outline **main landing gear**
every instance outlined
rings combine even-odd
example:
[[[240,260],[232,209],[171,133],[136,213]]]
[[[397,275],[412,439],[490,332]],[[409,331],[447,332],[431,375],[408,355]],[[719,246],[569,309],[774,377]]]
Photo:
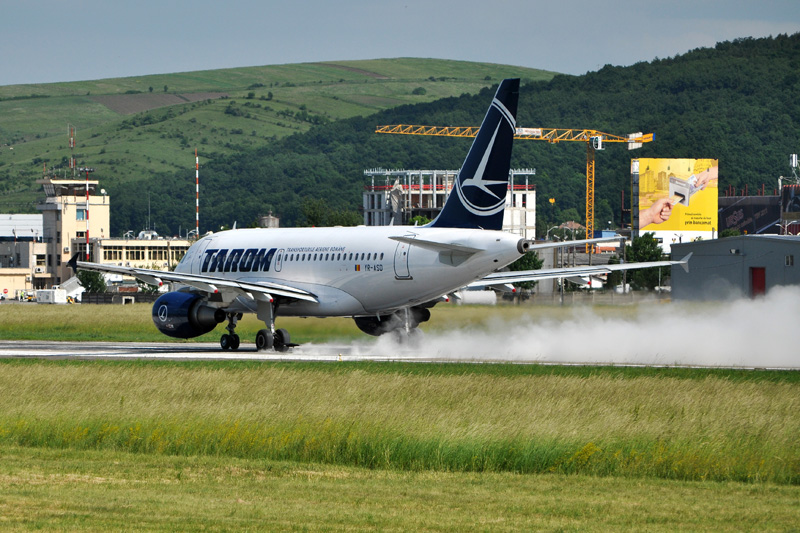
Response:
[[[259,306],[258,318],[264,320],[269,328],[259,330],[256,335],[256,347],[258,351],[265,351],[274,350],[278,352],[284,352],[291,348],[299,345],[291,342],[289,332],[285,329],[275,329],[274,324],[274,315],[271,303],[267,306]],[[220,341],[220,345],[223,350],[237,350],[240,345],[240,338],[234,331],[238,321],[243,317],[242,313],[227,313],[226,316],[228,323],[226,327],[227,333],[222,335]]]
[[[278,352],[286,352],[289,348],[297,345],[290,342],[290,336],[287,330],[280,328],[273,333],[268,329],[262,329],[257,332],[256,339],[256,346],[258,351],[266,351],[273,349]]]

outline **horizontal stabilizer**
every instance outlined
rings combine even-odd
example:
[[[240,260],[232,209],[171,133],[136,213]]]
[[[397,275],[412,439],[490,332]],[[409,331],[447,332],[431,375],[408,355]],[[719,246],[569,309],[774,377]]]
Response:
[[[440,252],[444,251],[455,252],[465,254],[473,254],[485,250],[454,243],[445,243],[408,237],[397,236],[389,237],[389,238],[396,241],[411,245],[417,246],[431,250]]]
[[[588,239],[564,241],[551,241],[539,243],[532,241],[529,251],[534,251],[544,249],[578,246],[606,242],[620,241],[623,237],[619,235]]]

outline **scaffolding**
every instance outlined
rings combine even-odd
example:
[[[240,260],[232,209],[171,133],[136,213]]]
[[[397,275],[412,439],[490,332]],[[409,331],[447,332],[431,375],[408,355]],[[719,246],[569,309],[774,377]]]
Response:
[[[364,175],[370,177],[371,183],[365,186],[363,197],[364,224],[370,226],[393,225],[410,225],[415,217],[421,216],[431,220],[437,216],[447,199],[458,176],[458,170],[389,170],[379,169],[364,170]],[[536,207],[535,184],[530,183],[530,178],[535,175],[535,169],[511,169],[502,230],[519,235],[527,239],[535,239],[535,211]]]

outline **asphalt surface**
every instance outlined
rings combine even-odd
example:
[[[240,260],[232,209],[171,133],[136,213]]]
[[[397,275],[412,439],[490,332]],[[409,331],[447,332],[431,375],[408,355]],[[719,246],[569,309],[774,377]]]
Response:
[[[0,340],[0,358],[119,359],[162,359],[185,360],[262,360],[266,361],[297,360],[309,361],[408,360],[421,360],[411,353],[398,353],[392,356],[380,355],[354,345],[339,345],[331,344],[299,346],[282,353],[257,351],[254,345],[243,344],[237,351],[223,351],[217,343],[79,342],[39,341],[16,341]]]
[[[132,342],[70,342],[48,341],[18,341],[0,340],[0,358],[96,359],[227,360],[278,361],[319,361],[323,362],[356,361],[456,362],[579,365],[603,366],[607,365],[666,367],[800,370],[800,362],[791,361],[780,364],[756,364],[743,361],[712,364],[700,361],[650,360],[646,357],[623,360],[589,358],[585,355],[558,359],[532,355],[528,357],[509,357],[501,353],[466,357],[432,349],[424,342],[418,346],[389,344],[374,340],[347,344],[311,344],[295,347],[284,353],[257,351],[254,344],[244,344],[236,351],[223,351],[218,343]]]

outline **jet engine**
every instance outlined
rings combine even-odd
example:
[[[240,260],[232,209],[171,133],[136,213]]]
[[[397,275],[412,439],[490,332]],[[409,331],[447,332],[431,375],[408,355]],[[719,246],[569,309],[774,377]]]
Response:
[[[201,296],[187,292],[168,292],[159,297],[153,305],[152,318],[157,328],[163,333],[169,336],[179,338],[193,338],[209,332],[226,319],[226,313],[221,309],[212,307],[205,304]]]
[[[406,310],[400,310],[386,315],[354,317],[354,320],[358,328],[364,333],[375,336],[379,336],[400,329],[405,328],[406,320]],[[421,323],[430,319],[431,314],[429,309],[421,307],[412,307],[408,309],[408,325],[411,329],[415,328]]]

